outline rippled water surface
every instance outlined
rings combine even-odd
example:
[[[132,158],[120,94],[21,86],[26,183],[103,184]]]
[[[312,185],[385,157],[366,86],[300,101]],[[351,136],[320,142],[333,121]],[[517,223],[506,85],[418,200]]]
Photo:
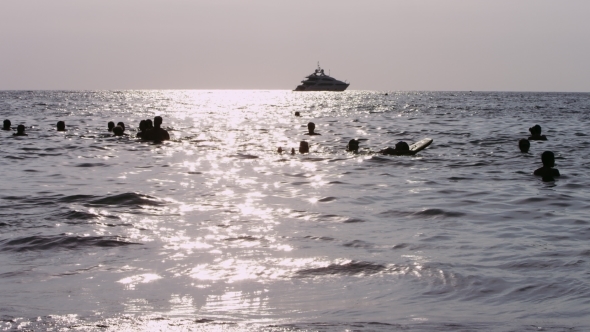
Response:
[[[0,117],[27,126],[28,137],[13,137],[11,132],[1,130],[0,161],[0,330],[120,330],[418,331],[586,331],[590,329],[590,133],[590,94],[390,92],[296,93],[289,91],[233,91],[9,92],[0,92]],[[159,145],[134,139],[139,120],[161,115],[173,140]],[[402,140],[412,142],[430,136],[434,144],[415,156],[384,156],[372,153]],[[543,182],[531,173],[540,166],[540,153],[554,150],[561,177],[554,182]],[[533,124],[540,124],[549,141],[532,143],[530,154],[518,152],[517,143]],[[277,154],[277,147],[296,148],[302,139],[311,143],[311,154]],[[107,121],[125,122],[129,137],[112,137],[106,129]],[[361,153],[352,155],[344,149],[350,138],[361,138]],[[312,120],[321,136],[303,136]],[[54,131],[58,119],[66,122],[66,133]]]

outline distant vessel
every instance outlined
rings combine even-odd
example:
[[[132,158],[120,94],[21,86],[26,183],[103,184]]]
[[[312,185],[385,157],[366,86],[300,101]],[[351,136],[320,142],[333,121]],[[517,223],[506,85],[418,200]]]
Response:
[[[305,80],[301,81],[302,84],[298,85],[294,91],[345,91],[350,84],[346,82],[339,81],[325,74],[323,68],[322,70],[320,66],[318,61],[318,67],[312,75],[306,76]]]

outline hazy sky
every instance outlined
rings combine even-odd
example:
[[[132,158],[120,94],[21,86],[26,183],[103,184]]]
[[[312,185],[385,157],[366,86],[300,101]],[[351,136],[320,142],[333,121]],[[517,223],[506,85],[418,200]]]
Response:
[[[0,0],[0,89],[292,89],[320,63],[334,77],[351,82],[350,90],[446,90],[541,91],[590,91],[590,0],[549,1],[545,0],[381,0],[252,0],[231,1],[219,0]]]

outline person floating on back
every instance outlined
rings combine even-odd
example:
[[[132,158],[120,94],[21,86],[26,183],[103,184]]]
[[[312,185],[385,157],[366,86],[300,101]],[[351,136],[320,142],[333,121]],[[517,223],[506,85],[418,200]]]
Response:
[[[111,132],[112,132],[115,126],[115,123],[113,121],[109,121],[107,125],[108,127],[108,131]]]
[[[67,130],[65,128],[65,122],[63,121],[58,121],[57,124],[57,131],[63,131]]]
[[[404,141],[399,141],[401,142],[396,143],[395,148],[388,147],[388,148],[379,151],[379,153],[386,155],[397,155],[402,154],[407,151],[410,151],[409,145]]]
[[[545,135],[541,135],[542,129],[540,125],[536,125],[528,129],[530,130],[531,136],[527,139],[530,140],[547,140],[546,136]]]
[[[28,136],[25,132],[25,126],[21,124],[17,126],[17,133],[12,134],[15,136]]]
[[[165,130],[161,128],[162,120],[163,122],[162,117],[158,116],[157,115],[154,119],[154,128],[150,130],[146,131],[146,133],[141,137],[145,140],[151,140],[155,142],[161,142],[165,140],[170,140],[170,138],[169,133]]]
[[[301,141],[300,144],[299,149],[300,154],[309,153],[309,146],[308,142],[304,141]]]
[[[359,140],[353,139],[351,139],[348,143],[346,150],[350,152],[357,153],[358,153],[359,145]]]
[[[3,124],[3,128],[1,129],[6,130],[11,130],[11,121],[7,119],[5,120],[4,120]]]
[[[530,143],[528,139],[520,139],[518,143],[519,148],[521,152],[525,153],[529,153],[528,152],[530,148]]]
[[[553,152],[549,151],[544,151],[541,156],[543,166],[534,171],[534,175],[542,177],[542,180],[547,182],[556,180],[553,178],[560,175],[559,170],[553,168],[555,165],[555,158]]]
[[[309,122],[307,125],[308,129],[308,133],[304,134],[307,135],[311,135],[309,136],[318,135],[322,135],[318,133],[315,133],[315,124],[313,122]]]

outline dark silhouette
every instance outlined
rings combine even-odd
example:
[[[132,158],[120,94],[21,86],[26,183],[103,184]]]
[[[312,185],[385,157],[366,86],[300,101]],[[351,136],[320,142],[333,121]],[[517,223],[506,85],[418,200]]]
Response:
[[[111,132],[112,132],[114,127],[115,127],[115,125],[113,121],[109,121],[107,127],[108,125],[108,131]]]
[[[12,134],[15,136],[28,136],[25,132],[25,126],[21,124],[17,126],[17,133]]]
[[[528,152],[530,148],[530,143],[528,139],[520,139],[518,143],[519,148],[521,152],[525,153],[529,153]]]
[[[170,138],[169,133],[165,130],[161,128],[162,120],[163,122],[162,117],[158,116],[157,115],[154,119],[154,128],[150,130],[146,131],[142,138],[145,140],[152,140],[155,142],[161,142],[165,140],[170,140]]]
[[[3,121],[3,128],[1,129],[6,130],[11,130],[11,121],[7,119]]]
[[[146,127],[146,122],[145,120],[141,120],[139,124],[139,131],[136,136],[136,137],[141,138],[144,134],[147,128]]]
[[[541,135],[542,129],[540,125],[536,125],[528,129],[530,130],[531,136],[527,139],[530,140],[547,140],[546,136],[545,135]]]
[[[122,128],[124,132],[125,130],[125,124],[122,122],[118,122],[117,125],[118,126]]]
[[[396,143],[395,148],[388,147],[385,149],[379,151],[379,153],[387,155],[394,155],[411,154],[410,151],[409,145],[404,141],[399,141],[401,142]]]
[[[278,153],[281,154],[282,154],[283,150],[282,147],[279,147],[277,150]]]
[[[318,135],[322,135],[318,133],[315,133],[315,124],[313,122],[309,122],[307,125],[308,129],[308,133],[304,134],[307,135],[311,135],[309,136]]]
[[[151,119],[147,119],[145,120],[146,122],[146,130],[148,130],[153,129],[154,125],[153,127],[153,123]]]
[[[347,151],[354,152],[358,152],[359,146],[359,141],[355,139],[351,139],[348,143],[347,147]]]
[[[67,130],[65,128],[65,122],[63,121],[58,121],[57,124],[57,131],[63,131]]]
[[[300,112],[298,111],[297,111],[293,114],[296,116],[300,116]]]
[[[541,156],[543,166],[534,171],[534,175],[541,176],[543,181],[547,182],[556,180],[553,178],[560,175],[559,170],[553,168],[555,165],[555,158],[553,152],[549,151],[544,151]]]
[[[295,150],[293,147],[291,150],[291,155],[295,155]]]
[[[299,149],[300,154],[309,153],[309,146],[308,142],[304,141],[301,141],[300,144]]]
[[[120,126],[116,126],[113,128],[113,132],[115,136],[123,136],[124,134],[124,128]]]

